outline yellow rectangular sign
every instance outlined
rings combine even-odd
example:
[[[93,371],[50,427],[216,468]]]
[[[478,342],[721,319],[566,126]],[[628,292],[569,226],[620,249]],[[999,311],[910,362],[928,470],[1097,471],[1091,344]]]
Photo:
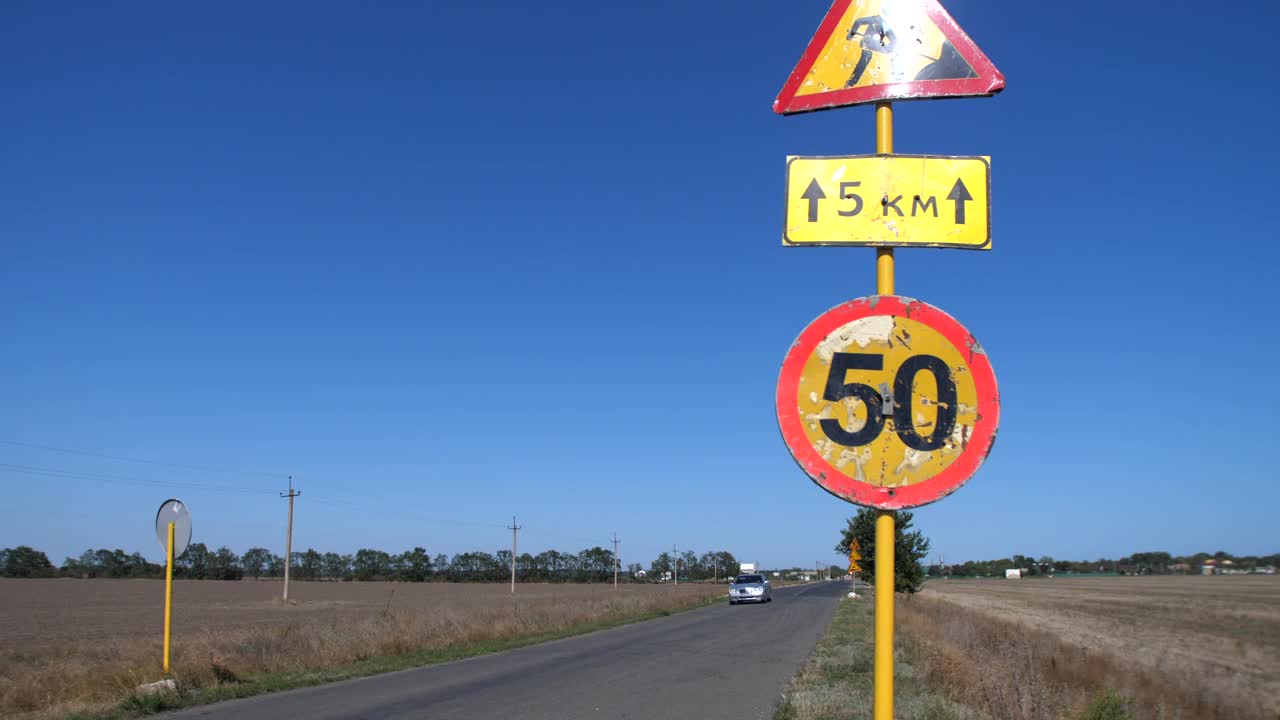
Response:
[[[990,249],[990,158],[985,156],[865,155],[861,156],[788,156],[786,186],[786,222],[783,235],[784,245],[843,246],[909,246]]]

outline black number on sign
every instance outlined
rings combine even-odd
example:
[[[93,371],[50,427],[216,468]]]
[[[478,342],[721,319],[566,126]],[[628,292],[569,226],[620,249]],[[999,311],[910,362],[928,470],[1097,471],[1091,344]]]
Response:
[[[939,357],[928,355],[917,355],[907,359],[899,369],[895,377],[894,388],[895,405],[894,420],[897,434],[905,445],[919,451],[935,450],[942,447],[954,429],[957,413],[957,389],[949,368]],[[934,375],[937,387],[937,409],[933,432],[927,437],[920,435],[915,428],[912,416],[913,385],[915,377],[921,370],[927,370]]]
[[[897,435],[907,447],[921,451],[935,450],[943,446],[955,428],[958,400],[957,389],[949,368],[940,358],[930,355],[916,355],[907,359],[897,371],[893,386],[894,406],[893,417]],[[829,418],[820,420],[821,429],[830,440],[844,446],[856,447],[868,444],[877,438],[883,429],[882,397],[876,389],[866,384],[844,382],[848,370],[883,370],[883,355],[874,353],[834,353],[823,396],[824,400],[836,402],[852,396],[860,399],[867,407],[867,420],[863,427],[852,433],[834,419]],[[920,371],[932,372],[937,386],[936,418],[933,431],[927,436],[920,435],[913,423],[912,408],[914,379]]]
[[[838,444],[854,447],[868,444],[880,434],[885,420],[881,411],[882,399],[877,390],[865,384],[844,382],[847,370],[883,370],[883,355],[864,353],[834,353],[823,399],[835,402],[850,397],[857,397],[867,406],[867,419],[865,425],[856,432],[851,432],[842,427],[838,421],[830,418],[821,420],[820,425],[827,437]]]

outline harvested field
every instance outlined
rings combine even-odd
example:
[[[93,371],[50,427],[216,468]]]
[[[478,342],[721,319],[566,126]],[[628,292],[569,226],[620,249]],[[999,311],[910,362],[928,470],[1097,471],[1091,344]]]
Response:
[[[1137,718],[1276,718],[1280,713],[1280,578],[1263,576],[1066,578],[1011,581],[993,579],[931,581],[918,597],[897,601],[903,634],[928,651],[927,674],[959,700],[997,717],[1046,719],[1070,716],[1104,689],[1113,689],[1134,698],[1133,713]]]
[[[174,583],[173,674],[189,688],[216,684],[214,664],[240,677],[342,666],[382,656],[471,647],[527,636],[550,636],[586,626],[603,625],[687,607],[723,594],[723,586],[701,584],[661,585],[601,585],[519,584],[514,598],[507,585],[494,584],[297,582],[291,585],[291,605],[279,604],[280,582],[179,581]],[[163,621],[163,582],[150,580],[0,579],[0,715],[78,708],[119,702],[138,684],[159,679]]]

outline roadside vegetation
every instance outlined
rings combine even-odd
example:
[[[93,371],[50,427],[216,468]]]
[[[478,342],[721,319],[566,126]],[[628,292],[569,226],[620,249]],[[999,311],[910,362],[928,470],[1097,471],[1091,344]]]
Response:
[[[857,599],[842,599],[835,613],[831,625],[812,655],[788,687],[773,715],[773,720],[865,720],[873,715],[873,652],[874,618],[872,597],[868,595]],[[895,648],[895,716],[915,720],[978,720],[987,717],[949,699],[944,693],[926,684],[919,669],[915,646],[899,642]]]

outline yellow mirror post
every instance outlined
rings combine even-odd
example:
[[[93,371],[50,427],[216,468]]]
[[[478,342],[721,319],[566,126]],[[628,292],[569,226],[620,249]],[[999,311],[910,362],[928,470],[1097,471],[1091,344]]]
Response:
[[[168,674],[170,667],[171,608],[172,594],[172,583],[174,556],[175,523],[168,522],[168,538],[166,552],[165,613],[164,618],[163,645],[163,671]]]

